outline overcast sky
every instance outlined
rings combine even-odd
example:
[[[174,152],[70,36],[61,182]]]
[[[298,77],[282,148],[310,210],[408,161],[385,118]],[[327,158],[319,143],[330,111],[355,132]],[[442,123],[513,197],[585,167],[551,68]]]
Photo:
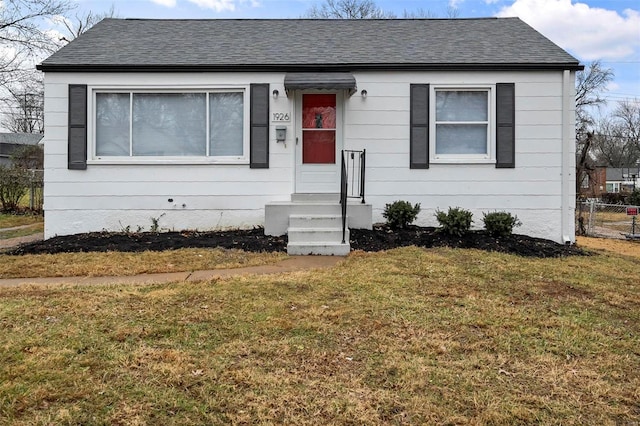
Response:
[[[640,98],[640,0],[586,0],[582,1],[562,0],[376,0],[377,6],[401,16],[404,10],[411,11],[422,9],[440,17],[446,17],[449,6],[457,8],[461,17],[515,16],[519,17],[586,64],[594,60],[601,60],[604,66],[615,70],[615,79],[606,95],[613,105],[618,100],[628,98]],[[119,17],[126,18],[297,18],[302,16],[309,7],[318,2],[313,0],[75,0],[79,11],[103,12],[114,6]]]

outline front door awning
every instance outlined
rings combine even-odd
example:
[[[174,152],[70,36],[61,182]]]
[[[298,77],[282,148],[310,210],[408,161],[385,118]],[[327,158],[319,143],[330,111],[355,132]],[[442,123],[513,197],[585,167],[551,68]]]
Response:
[[[346,72],[301,72],[299,73],[286,73],[284,81],[285,90],[289,93],[292,90],[303,90],[307,89],[314,90],[348,90],[350,96],[356,92],[356,80],[352,73]]]

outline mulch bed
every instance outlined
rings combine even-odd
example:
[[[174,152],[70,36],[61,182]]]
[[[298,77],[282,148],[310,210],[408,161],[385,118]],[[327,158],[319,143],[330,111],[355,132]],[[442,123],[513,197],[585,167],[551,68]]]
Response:
[[[24,244],[5,253],[14,255],[33,254],[52,254],[64,252],[95,252],[118,251],[126,252],[157,251],[184,248],[214,248],[239,249],[250,252],[263,252],[286,251],[287,236],[265,236],[262,227],[249,230],[236,230],[205,232],[192,231],[151,233],[98,232],[54,237],[47,240]],[[589,254],[578,247],[563,245],[548,240],[519,235],[495,238],[482,231],[473,231],[461,237],[447,235],[431,227],[422,227],[412,226],[405,229],[393,230],[385,225],[376,225],[373,230],[351,229],[350,240],[352,250],[379,251],[405,246],[469,248],[508,253],[529,257],[558,257]]]

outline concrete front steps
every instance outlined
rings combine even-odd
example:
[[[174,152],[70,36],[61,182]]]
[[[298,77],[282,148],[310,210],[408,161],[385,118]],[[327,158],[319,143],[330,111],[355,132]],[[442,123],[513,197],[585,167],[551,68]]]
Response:
[[[284,201],[268,203],[265,207],[265,235],[281,235],[288,234],[288,245],[287,250],[289,255],[334,255],[343,256],[348,254],[350,250],[348,228],[346,232],[344,245],[342,241],[342,224],[341,207],[339,201],[339,194],[292,194],[291,201]],[[372,209],[370,204],[363,204],[357,201],[349,200],[347,214],[348,227],[372,229]]]
[[[349,235],[348,227],[345,231],[345,243],[342,243],[342,220],[341,215],[319,214],[320,215],[302,214],[293,214],[289,216],[288,239],[287,251],[289,255],[332,255],[345,256],[350,252]]]

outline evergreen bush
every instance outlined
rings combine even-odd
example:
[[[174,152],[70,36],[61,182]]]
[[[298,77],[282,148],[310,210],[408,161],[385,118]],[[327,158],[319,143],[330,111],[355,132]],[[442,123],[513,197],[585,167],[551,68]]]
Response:
[[[469,211],[458,207],[452,208],[450,207],[447,213],[438,210],[435,215],[437,220],[441,226],[441,231],[451,235],[461,236],[465,234],[470,230],[471,224],[473,222],[472,218],[473,214]]]
[[[419,202],[413,206],[407,201],[398,200],[392,203],[386,204],[384,209],[383,216],[387,221],[388,225],[393,228],[405,228],[415,221],[421,209]]]
[[[493,236],[507,236],[512,234],[513,228],[521,225],[520,219],[510,213],[502,211],[498,212],[483,213],[483,220],[486,231]]]

